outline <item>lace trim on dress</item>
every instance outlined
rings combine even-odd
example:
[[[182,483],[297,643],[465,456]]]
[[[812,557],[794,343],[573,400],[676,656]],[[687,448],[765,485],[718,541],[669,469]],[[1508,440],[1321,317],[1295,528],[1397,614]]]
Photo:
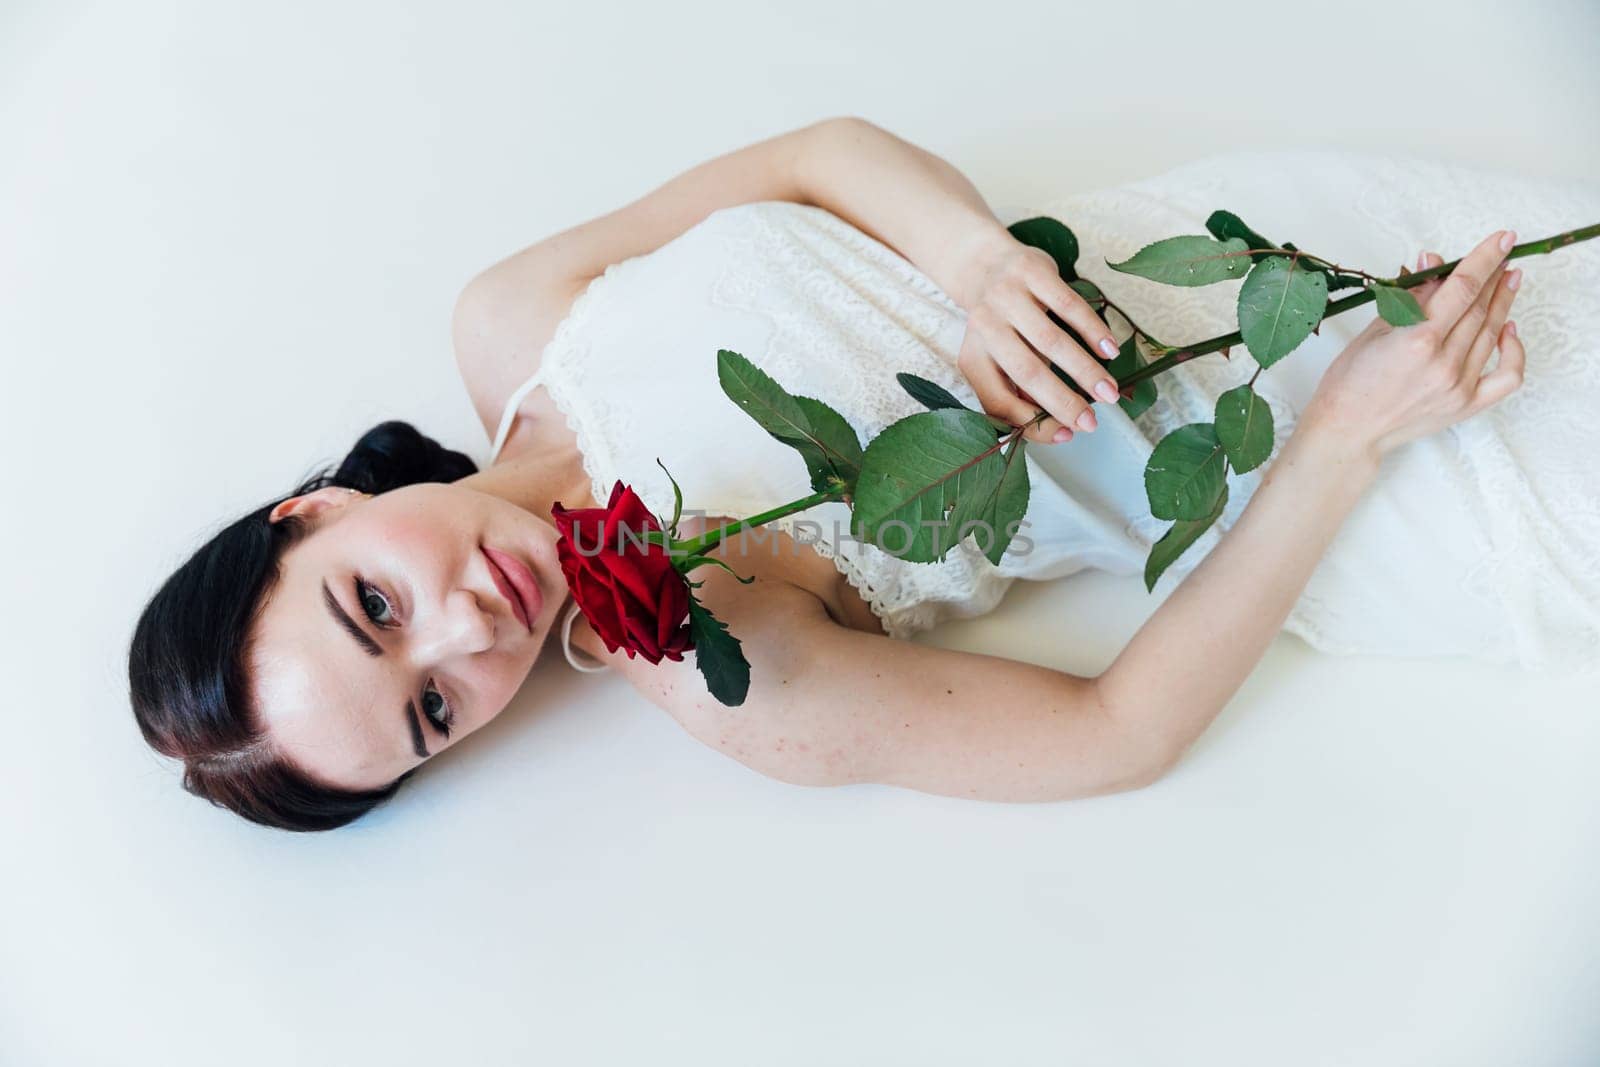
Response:
[[[542,352],[538,370],[508,399],[488,462],[497,460],[526,396],[542,385],[572,433],[597,502],[604,504],[616,479],[617,450],[604,428],[610,425],[601,412],[604,403],[572,380],[573,371],[584,366],[588,345],[581,335],[584,327],[618,276],[630,269],[631,259],[610,265],[578,294]],[[831,561],[879,619],[887,636],[903,639],[934,624],[939,618],[934,606],[901,591],[894,568],[904,565],[890,557],[887,565],[838,552],[826,538],[813,537],[796,525],[807,521],[808,512],[769,523]],[[710,514],[740,515],[770,507],[774,503],[736,500],[724,493],[719,500],[712,493],[696,508]],[[953,307],[941,289],[913,271],[908,280],[923,297]],[[843,237],[857,251],[873,251],[870,240],[853,228],[836,225],[836,236]],[[713,216],[742,211],[754,214],[769,209],[769,201],[714,211]],[[949,593],[953,598],[969,592],[972,582],[951,582]],[[815,212],[830,221],[833,217],[820,209],[784,202],[770,203]],[[724,269],[724,280],[738,271],[731,255]]]
[[[870,345],[875,364],[916,371],[976,405],[970,384],[934,341],[964,311],[935,283],[898,253],[818,206],[770,200],[727,209],[728,217],[743,216],[719,233],[727,250],[723,270],[710,295],[712,304],[758,316],[770,323],[770,340],[759,362],[778,380],[799,380],[803,364],[813,368],[841,360],[827,400],[849,418],[865,441],[894,421],[922,408],[905,394],[891,375],[861,375],[855,350]],[[910,564],[868,543],[807,538],[795,529],[809,512],[772,523],[831,561],[881,621],[888,636],[904,639],[949,617],[991,610],[1015,578],[1004,576],[970,542],[956,546],[941,562]],[[784,300],[775,300],[771,278],[781,279]],[[749,269],[759,262],[763,274]]]
[[[589,282],[575,298],[541,354],[538,370],[509,398],[489,459],[490,464],[495,462],[504,446],[524,398],[537,387],[543,386],[574,437],[585,473],[589,477],[596,502],[603,506],[616,479],[608,476],[609,467],[601,461],[599,437],[591,431],[587,421],[579,416],[561,376],[566,359],[580,354],[586,345],[576,337],[607,287],[634,261],[630,259],[609,265]],[[611,455],[608,444],[605,455]]]
[[[801,544],[808,545],[819,555],[831,560],[837,569],[880,621],[886,635],[903,640],[920,628],[907,610],[895,610],[889,603],[889,590],[877,588],[873,575],[859,565],[857,561],[835,551],[825,538],[811,538],[804,535],[805,531],[796,528],[796,524],[804,520],[804,513],[775,520],[768,525],[787,534]]]

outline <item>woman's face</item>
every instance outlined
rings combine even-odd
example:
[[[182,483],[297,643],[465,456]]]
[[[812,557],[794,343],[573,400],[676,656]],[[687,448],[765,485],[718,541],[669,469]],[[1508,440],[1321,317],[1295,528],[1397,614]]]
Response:
[[[258,617],[248,664],[257,707],[271,740],[295,765],[331,787],[377,789],[483,725],[508,705],[535,661],[568,594],[555,550],[557,534],[552,524],[500,497],[461,485],[425,483],[370,497],[331,487],[283,502],[273,513],[273,521],[296,512],[313,524],[315,530],[285,553],[278,582]],[[517,607],[526,598],[526,623]]]

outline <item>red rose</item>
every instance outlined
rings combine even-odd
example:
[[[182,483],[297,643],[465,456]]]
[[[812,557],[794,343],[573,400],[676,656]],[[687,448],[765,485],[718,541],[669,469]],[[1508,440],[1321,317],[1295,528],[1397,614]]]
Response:
[[[693,645],[688,624],[689,594],[685,579],[675,568],[665,546],[642,544],[642,538],[621,533],[624,528],[638,533],[662,530],[658,521],[631,488],[616,480],[606,507],[569,510],[556,503],[551,512],[558,531],[557,553],[568,585],[579,608],[611,652],[624,647],[630,659],[637,653],[655,665],[664,657],[679,662]]]

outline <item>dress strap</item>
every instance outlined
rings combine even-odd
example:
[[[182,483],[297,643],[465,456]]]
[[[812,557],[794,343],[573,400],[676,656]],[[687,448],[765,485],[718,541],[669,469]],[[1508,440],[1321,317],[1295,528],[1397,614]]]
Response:
[[[488,463],[493,465],[505,443],[522,402],[531,391],[542,384],[545,366],[542,360],[540,367],[523,383],[513,392],[504,409],[496,434],[489,458]]]

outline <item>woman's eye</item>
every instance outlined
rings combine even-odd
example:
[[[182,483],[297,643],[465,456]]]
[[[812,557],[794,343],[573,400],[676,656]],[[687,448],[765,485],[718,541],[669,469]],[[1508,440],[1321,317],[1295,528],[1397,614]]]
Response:
[[[356,582],[357,597],[363,611],[371,621],[381,626],[392,625],[394,621],[391,607],[383,594],[363,580],[358,578]]]
[[[448,736],[451,718],[450,708],[441,694],[430,683],[429,687],[425,690],[422,696],[422,708],[424,713],[430,721]]]

